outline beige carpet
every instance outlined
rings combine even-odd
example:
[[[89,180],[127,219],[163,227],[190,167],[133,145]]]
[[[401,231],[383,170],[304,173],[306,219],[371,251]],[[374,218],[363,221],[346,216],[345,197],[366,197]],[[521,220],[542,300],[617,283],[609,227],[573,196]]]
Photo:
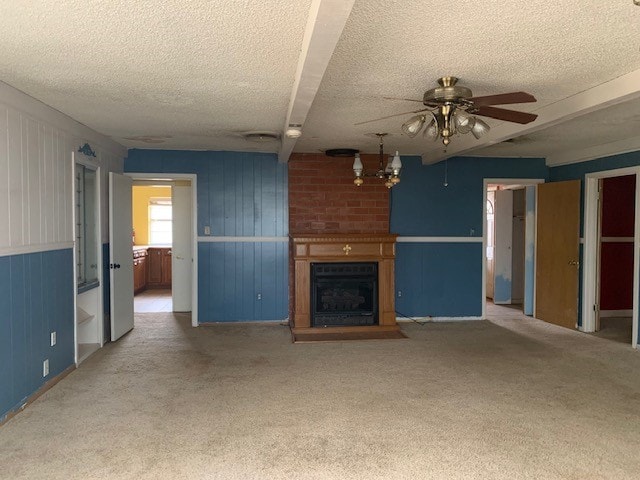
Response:
[[[497,312],[494,321],[402,325],[410,338],[396,341],[382,341],[292,344],[288,327],[276,325],[222,325],[192,329],[187,316],[145,313],[137,317],[134,331],[118,342],[105,347],[27,409],[0,428],[0,479],[355,479],[637,479],[640,471],[640,354],[628,346],[518,317],[516,312]]]

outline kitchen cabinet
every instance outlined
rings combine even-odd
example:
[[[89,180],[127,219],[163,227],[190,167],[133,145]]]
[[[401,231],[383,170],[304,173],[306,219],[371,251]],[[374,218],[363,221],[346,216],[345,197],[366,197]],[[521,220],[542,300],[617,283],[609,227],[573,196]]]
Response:
[[[145,249],[141,249],[133,251],[133,257],[134,267],[133,271],[134,279],[134,294],[139,293],[147,288],[147,263],[148,251]]]
[[[149,248],[147,260],[148,262],[148,269],[147,286],[149,287],[162,288],[167,288],[171,287],[171,248]]]

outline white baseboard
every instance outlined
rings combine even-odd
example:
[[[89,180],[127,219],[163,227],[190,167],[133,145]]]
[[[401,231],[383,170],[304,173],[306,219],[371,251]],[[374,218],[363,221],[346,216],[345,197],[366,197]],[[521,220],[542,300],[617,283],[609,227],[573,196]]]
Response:
[[[420,322],[441,322],[464,321],[472,321],[483,320],[483,317],[479,316],[448,317],[432,317],[413,317],[409,318],[403,317],[396,317],[396,321],[399,323]]]
[[[626,310],[600,310],[600,318],[617,317],[631,317],[633,314],[633,310],[629,309],[624,309]]]

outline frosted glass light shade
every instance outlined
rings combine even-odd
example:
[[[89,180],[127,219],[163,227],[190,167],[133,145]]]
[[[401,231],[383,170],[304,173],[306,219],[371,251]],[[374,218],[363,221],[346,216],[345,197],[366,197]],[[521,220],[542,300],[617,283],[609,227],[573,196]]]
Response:
[[[419,132],[422,128],[426,120],[425,115],[418,115],[411,117],[408,121],[403,124],[401,128],[404,133],[411,138],[415,137]]]
[[[457,131],[462,134],[465,134],[471,131],[475,123],[476,118],[469,114],[461,110],[457,110],[454,115],[454,123]]]
[[[391,164],[391,168],[395,171],[396,170],[400,170],[402,166],[402,163],[398,151],[396,151]]]
[[[439,135],[439,131],[438,126],[435,120],[436,119],[432,119],[427,126],[424,131],[423,136],[428,139],[433,141],[437,140]]]
[[[484,135],[489,132],[490,128],[488,124],[487,124],[482,120],[476,117],[475,120],[473,127],[472,126],[471,131],[476,139],[480,138]]]
[[[353,165],[353,170],[355,175],[357,176],[361,176],[363,171],[363,165],[361,161],[360,156],[361,155],[357,154],[356,153]]]

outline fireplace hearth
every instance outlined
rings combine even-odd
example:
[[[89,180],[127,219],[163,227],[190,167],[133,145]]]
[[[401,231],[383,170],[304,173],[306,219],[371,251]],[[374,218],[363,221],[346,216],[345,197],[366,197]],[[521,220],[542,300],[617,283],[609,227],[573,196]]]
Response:
[[[341,263],[311,263],[311,327],[346,326],[369,326],[378,324],[378,280],[377,263],[373,262]]]

